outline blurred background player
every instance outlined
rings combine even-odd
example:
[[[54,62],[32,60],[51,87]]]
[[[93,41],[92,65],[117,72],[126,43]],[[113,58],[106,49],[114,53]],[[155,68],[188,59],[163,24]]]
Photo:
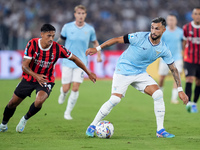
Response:
[[[162,36],[162,40],[166,43],[170,50],[174,59],[175,63],[176,66],[179,72],[180,73],[181,73],[183,68],[182,51],[182,50],[183,30],[179,27],[177,25],[177,19],[175,15],[171,14],[167,16],[167,21],[166,19],[167,25],[166,30],[163,34]],[[163,84],[164,86],[164,80],[166,76],[169,72],[169,69],[167,65],[163,60],[164,59],[160,59],[159,70],[158,69],[160,77],[159,78],[159,84],[160,88],[164,91]],[[171,99],[171,103],[177,104],[180,102],[176,99],[178,98],[178,93],[176,83],[174,82],[173,86]]]
[[[184,37],[183,45],[184,51],[184,67],[186,79],[185,91],[189,98],[189,102],[186,107],[186,108],[188,112],[197,113],[198,111],[197,106],[197,102],[199,98],[200,90],[200,7],[197,7],[193,9],[192,15],[193,21],[189,22],[189,23],[184,25],[183,27]],[[194,80],[195,78],[195,86],[193,98],[193,102],[191,102],[192,92],[192,84]]]
[[[24,54],[23,62],[22,63],[23,77],[21,81],[17,86],[14,92],[12,97],[8,103],[4,110],[2,123],[0,125],[0,132],[4,132],[8,129],[7,124],[9,120],[13,115],[17,107],[27,96],[31,96],[31,93],[36,89],[36,96],[35,100],[31,105],[28,111],[21,119],[19,123],[16,128],[16,132],[23,132],[26,124],[29,118],[30,118],[41,110],[43,104],[49,96],[54,85],[55,78],[54,75],[54,66],[59,58],[67,58],[74,62],[86,72],[91,80],[94,82],[96,81],[96,75],[90,72],[86,67],[83,62],[79,59],[63,46],[53,41],[55,36],[55,28],[50,24],[44,24],[41,28],[41,38],[35,38],[29,41],[26,47]]]
[[[94,28],[90,25],[85,22],[85,19],[87,15],[87,11],[85,7],[83,5],[79,5],[74,8],[74,11],[75,21],[68,23],[64,25],[61,31],[61,35],[57,42],[61,44],[65,43],[64,44],[64,46],[68,49],[80,59],[86,66],[87,64],[87,58],[85,54],[85,52],[87,49],[89,45],[90,41],[92,42],[94,47],[97,47],[99,44],[96,38],[96,36]],[[71,112],[75,105],[79,95],[79,88],[84,79],[84,73],[82,69],[78,68],[78,66],[74,63],[65,59],[63,59],[62,66],[62,86],[60,89],[60,95],[58,99],[58,104],[63,104],[72,84],[72,87],[70,95],[68,99],[68,103],[66,109],[64,113],[64,118],[68,120],[74,119],[71,116]],[[97,55],[97,61],[101,63],[101,54],[100,51]]]
[[[173,58],[169,49],[166,45],[161,39],[162,35],[166,29],[166,22],[164,18],[160,17],[152,20],[151,27],[151,32],[139,32],[133,33],[118,37],[108,40],[96,48],[91,48],[86,51],[86,54],[92,55],[103,48],[110,46],[117,43],[126,43],[130,46],[123,52],[118,60],[113,77],[112,86],[112,93],[110,99],[102,105],[94,119],[86,131],[86,135],[90,137],[94,137],[94,134],[97,124],[110,113],[114,106],[120,103],[122,97],[124,97],[127,89],[129,85],[135,88],[141,92],[146,94],[152,97],[154,101],[154,110],[156,118],[157,125],[157,129],[156,133],[157,137],[172,138],[176,136],[165,131],[164,124],[165,106],[163,97],[163,93],[160,89],[158,85],[153,78],[150,77],[146,71],[146,68],[159,57],[162,57],[165,62],[167,63],[169,68],[173,75],[175,81],[178,87],[179,96],[185,105],[188,101],[187,95],[183,91],[181,84],[181,80],[177,69],[174,63]]]

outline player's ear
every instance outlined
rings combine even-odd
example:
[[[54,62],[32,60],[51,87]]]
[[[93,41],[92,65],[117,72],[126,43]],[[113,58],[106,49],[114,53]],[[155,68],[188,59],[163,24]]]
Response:
[[[43,37],[44,33],[45,32],[41,32],[41,37]]]
[[[165,29],[163,29],[163,33],[166,31],[166,27],[162,27]]]

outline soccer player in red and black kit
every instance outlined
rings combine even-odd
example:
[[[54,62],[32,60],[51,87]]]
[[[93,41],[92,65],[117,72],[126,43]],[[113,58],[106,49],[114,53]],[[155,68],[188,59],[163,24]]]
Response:
[[[81,60],[74,55],[68,50],[64,47],[53,41],[55,34],[55,29],[52,25],[48,24],[44,24],[41,28],[41,38],[35,38],[29,41],[26,47],[24,54],[23,62],[22,63],[23,77],[21,81],[16,88],[13,95],[11,99],[5,108],[3,115],[3,119],[0,125],[0,132],[4,132],[8,129],[7,124],[9,120],[13,115],[15,111],[17,106],[28,96],[30,96],[34,89],[36,92],[36,98],[30,107],[27,113],[21,119],[19,123],[16,128],[16,132],[23,132],[25,126],[28,119],[34,115],[41,109],[42,105],[49,96],[54,84],[55,77],[54,76],[54,68],[56,61],[60,58],[66,58],[73,61],[74,63],[85,71],[89,77],[91,81],[96,82],[96,75],[88,70]]]
[[[196,113],[198,112],[197,105],[196,106],[199,97],[200,91],[200,7],[197,7],[193,9],[192,15],[193,21],[183,26],[184,38],[183,44],[184,52],[184,66],[186,79],[186,83],[185,92],[188,96],[189,97],[189,101],[186,107],[187,111],[192,113]],[[195,80],[195,85],[194,96],[194,100],[195,101],[191,102],[192,89],[192,85],[194,78]]]

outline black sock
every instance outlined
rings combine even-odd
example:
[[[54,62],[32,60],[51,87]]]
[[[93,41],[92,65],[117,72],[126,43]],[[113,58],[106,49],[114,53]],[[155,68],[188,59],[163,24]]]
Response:
[[[194,101],[196,104],[199,98],[200,90],[200,86],[196,86],[195,89]]]
[[[10,107],[9,109],[7,105],[4,110],[3,117],[2,124],[7,124],[9,120],[13,115],[16,109],[17,108],[10,109]]]
[[[189,99],[190,102],[191,100],[191,95],[192,87],[192,83],[187,82],[186,84],[185,91],[185,92]]]
[[[39,108],[35,107],[34,102],[33,102],[29,109],[29,110],[24,117],[26,120],[27,120],[38,112],[41,108],[42,107]]]

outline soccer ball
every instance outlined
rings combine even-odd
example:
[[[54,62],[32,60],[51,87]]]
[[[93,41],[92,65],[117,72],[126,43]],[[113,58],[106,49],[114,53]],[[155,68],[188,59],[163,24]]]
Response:
[[[111,137],[114,133],[114,128],[113,124],[108,121],[104,120],[104,121],[99,122],[97,126],[96,127],[96,135],[100,138],[111,138]]]

